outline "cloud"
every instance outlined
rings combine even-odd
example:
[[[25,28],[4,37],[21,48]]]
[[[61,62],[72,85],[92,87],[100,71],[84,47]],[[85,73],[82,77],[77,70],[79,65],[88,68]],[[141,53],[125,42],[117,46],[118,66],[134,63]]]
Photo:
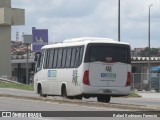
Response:
[[[13,0],[12,3],[12,7],[24,8],[26,11],[26,25],[19,27],[14,27],[12,33],[13,33],[12,37],[15,38],[15,31],[22,31],[27,33],[31,33],[31,27],[44,28],[49,30],[49,42],[60,42],[66,39],[74,37],[90,36],[93,37],[109,37],[117,40],[118,34],[118,0],[22,0]],[[132,47],[146,47],[148,43],[148,15],[149,5],[153,3],[154,4],[151,8],[151,39],[152,41],[151,46],[156,47],[160,47],[157,43],[159,42],[160,36],[159,32],[160,22],[159,23],[160,15],[160,0],[121,0],[121,41],[127,42],[131,43]]]
[[[91,14],[95,11],[97,7],[100,2],[97,0],[92,1],[94,0],[66,0],[68,1],[64,0],[61,0],[60,4],[56,6],[53,6],[53,7],[53,11],[52,12],[53,16],[58,17],[80,17],[87,16]],[[53,4],[54,5],[55,2],[56,4],[56,1],[53,1]]]
[[[16,3],[20,3],[19,4],[21,7],[26,9],[28,15],[29,14],[35,14],[37,16],[44,16],[53,18],[54,17],[76,17],[87,16],[95,11],[97,6],[100,2],[99,0],[44,0],[28,0],[20,1],[22,0],[17,0],[12,3],[16,5],[13,5],[17,7]]]

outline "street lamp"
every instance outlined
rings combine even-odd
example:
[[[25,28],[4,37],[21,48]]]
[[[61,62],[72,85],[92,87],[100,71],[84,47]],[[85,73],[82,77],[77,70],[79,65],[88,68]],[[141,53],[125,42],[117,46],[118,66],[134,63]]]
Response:
[[[118,2],[118,40],[120,43],[120,0]]]
[[[148,51],[148,55],[149,59],[148,64],[149,78],[150,86],[149,85],[151,91],[151,81],[150,76],[151,78],[150,69],[150,7],[154,4],[150,4],[152,5],[149,5],[149,12],[148,25],[148,47],[149,47]]]

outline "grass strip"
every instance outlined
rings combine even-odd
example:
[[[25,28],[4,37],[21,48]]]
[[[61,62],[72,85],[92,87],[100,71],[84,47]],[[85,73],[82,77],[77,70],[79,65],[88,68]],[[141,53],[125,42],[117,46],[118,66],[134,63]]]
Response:
[[[33,85],[20,84],[16,83],[6,82],[0,82],[0,88],[12,88],[16,89],[23,90],[33,91],[34,90]]]

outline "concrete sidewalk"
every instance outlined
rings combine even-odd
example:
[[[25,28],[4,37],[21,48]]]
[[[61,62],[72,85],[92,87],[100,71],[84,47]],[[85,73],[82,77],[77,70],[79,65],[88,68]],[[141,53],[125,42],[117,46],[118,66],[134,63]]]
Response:
[[[160,100],[160,93],[159,92],[151,91],[134,91],[139,95],[143,97],[141,98],[152,98],[150,99],[159,98]]]

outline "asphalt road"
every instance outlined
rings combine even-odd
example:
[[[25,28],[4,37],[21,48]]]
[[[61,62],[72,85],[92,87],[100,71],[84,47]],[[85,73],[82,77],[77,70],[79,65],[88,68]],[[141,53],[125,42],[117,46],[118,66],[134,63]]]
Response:
[[[4,97],[0,97],[0,111],[53,111],[51,112],[58,111],[121,111],[125,110],[121,108],[122,109],[107,107],[97,107],[73,104],[56,103],[56,102],[43,101],[18,99]],[[137,104],[151,106],[160,106],[160,99],[142,98],[112,98],[111,101],[111,103],[115,103],[120,104],[118,103],[125,104]],[[106,120],[106,117],[98,117],[100,118],[94,117],[55,117],[31,118],[20,118],[14,117],[16,118],[0,118],[0,120],[98,120],[96,119],[102,120]],[[2,89],[1,87],[0,92],[0,94],[7,94],[21,96],[28,96],[38,98],[40,96],[31,91],[27,91],[11,89]],[[95,101],[95,99],[91,99],[87,100],[85,99],[82,101]],[[151,119],[158,120],[158,118],[149,118]],[[49,99],[51,99],[56,98],[54,97],[49,97]],[[60,97],[56,97],[58,99],[63,99]],[[113,119],[113,118],[107,118],[107,120]],[[115,118],[114,119],[119,120],[121,118]],[[130,118],[130,120],[134,120],[135,118]],[[122,118],[127,120],[129,118]],[[142,118],[135,119],[139,120],[137,119],[141,119],[142,120]]]
[[[0,111],[8,111],[6,110],[15,111],[105,111],[118,110],[115,108],[103,108],[91,107],[80,105],[65,104],[49,102],[38,101],[30,100],[24,100],[11,98],[1,97],[0,100]]]
[[[125,104],[130,104],[137,105],[148,106],[152,107],[150,106],[156,107],[160,107],[160,99],[153,99],[139,98],[123,98],[120,97],[116,98],[112,98],[110,102],[110,103]],[[97,99],[89,99],[89,101],[94,101]]]
[[[116,97],[111,98],[111,99],[110,103],[123,104],[128,104],[141,105],[153,107],[160,107],[160,97],[157,97],[158,95],[160,96],[160,93],[141,93],[142,97],[144,95],[145,97],[139,98],[125,98],[121,97],[115,98]],[[33,91],[28,91],[20,90],[10,89],[0,88],[0,94],[7,94],[21,96],[26,96],[35,97],[39,98],[39,95],[34,93]],[[96,98],[93,98],[89,99],[84,99],[82,100],[91,101],[96,101]],[[48,97],[51,99],[53,98],[62,99],[61,97]],[[145,96],[150,96],[152,97],[147,97]],[[155,99],[154,97],[155,95]]]
[[[46,102],[30,100],[18,99],[2,97],[0,99],[0,111],[5,112],[5,111],[10,112],[11,112],[12,118],[2,118],[1,116],[0,120],[98,120],[109,120],[109,118],[103,117],[90,117],[93,115],[99,114],[97,112],[101,113],[106,111],[110,111],[114,112],[111,114],[115,114],[116,111],[117,112],[119,113],[116,115],[121,114],[120,111],[125,112],[121,110],[123,109],[113,108],[111,108],[91,107],[79,105],[65,104],[56,103],[50,102]],[[19,117],[21,116],[23,116],[22,113],[27,115],[28,117],[28,113],[38,113],[38,117],[27,118]],[[94,111],[87,117],[75,117],[76,116],[81,116],[80,114],[88,114],[88,110],[90,112]],[[43,116],[43,112],[44,113],[52,115],[58,115],[58,117],[49,117]],[[73,115],[74,117],[69,117],[65,117],[63,115],[67,115],[65,114],[68,113],[68,111],[71,116]],[[21,113],[21,114],[18,118],[16,115],[18,114]],[[118,120],[121,118],[111,118],[114,119]],[[158,118],[153,118],[154,120],[158,120]],[[130,114],[133,114],[132,110]],[[78,111],[76,114],[75,111]],[[133,120],[131,117],[130,120]],[[143,120],[141,117],[140,120]],[[19,112],[16,114],[14,113]],[[137,117],[136,119],[138,120]],[[60,117],[62,116],[64,117]],[[124,118],[122,119],[124,120]],[[125,119],[127,120],[127,118]],[[150,119],[152,119],[151,117]],[[82,113],[81,112],[82,110]]]
[[[32,119],[35,120],[80,120],[83,118],[66,117],[48,117],[50,118],[43,117],[43,111],[51,111],[51,114],[56,114],[53,112],[62,111],[57,113],[60,115],[60,116],[64,114],[65,115],[67,111],[72,111],[70,112],[79,111],[101,111],[117,111],[117,109],[113,108],[104,108],[90,107],[78,105],[64,104],[55,103],[51,102],[43,102],[31,100],[25,100],[10,98],[6,98],[1,97],[0,100],[0,111],[11,111],[13,112],[20,111],[21,114],[21,111],[28,111],[32,113],[32,111],[36,112],[40,111],[40,113],[43,118],[29,118],[32,120]],[[81,112],[79,112],[75,114],[75,116],[79,114],[81,114]],[[100,120],[106,120],[106,118],[100,118]],[[11,118],[17,120],[20,118],[14,117],[16,118]],[[97,118],[92,118],[92,120],[97,120]],[[12,112],[11,114],[14,116]],[[86,119],[88,120],[88,116]],[[25,119],[27,118],[22,118]],[[118,110],[120,110],[119,108]],[[1,117],[0,119],[2,119]],[[73,115],[74,117],[74,114]]]

